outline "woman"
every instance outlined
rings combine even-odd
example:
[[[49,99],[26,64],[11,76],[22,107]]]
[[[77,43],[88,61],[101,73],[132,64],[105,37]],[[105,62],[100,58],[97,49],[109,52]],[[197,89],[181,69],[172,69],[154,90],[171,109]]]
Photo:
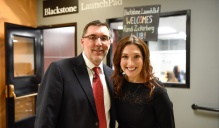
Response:
[[[113,75],[116,98],[117,121],[119,125],[118,128],[175,128],[174,118],[173,111],[173,107],[166,90],[163,86],[163,84],[154,77],[152,72],[153,68],[150,64],[150,57],[149,50],[145,42],[137,37],[132,35],[124,38],[119,41],[116,51],[114,55],[113,62],[115,70]]]

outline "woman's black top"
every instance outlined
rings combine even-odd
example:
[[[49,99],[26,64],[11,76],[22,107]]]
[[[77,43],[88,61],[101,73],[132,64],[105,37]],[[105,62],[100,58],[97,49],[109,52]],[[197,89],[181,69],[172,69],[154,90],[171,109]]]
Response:
[[[163,85],[160,81],[153,82],[155,85],[155,90],[152,96],[153,97],[149,97],[150,89],[144,85],[149,83],[133,83],[129,82],[126,80],[124,80],[122,88],[122,94],[121,96],[116,98],[116,109],[117,119],[119,126],[119,128],[175,128],[173,109],[173,106],[171,101],[170,100],[166,90],[164,87],[161,86]],[[158,84],[162,85],[160,86],[156,85]]]

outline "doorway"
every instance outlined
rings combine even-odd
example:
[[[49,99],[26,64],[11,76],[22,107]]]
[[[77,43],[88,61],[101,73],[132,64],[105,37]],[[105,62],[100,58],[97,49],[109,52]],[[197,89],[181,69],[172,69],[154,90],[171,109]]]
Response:
[[[41,27],[35,28],[14,24],[9,23],[5,23],[5,44],[6,48],[5,50],[6,70],[5,74],[6,78],[6,122],[7,128],[34,127],[35,111],[35,106],[37,95],[38,88],[42,79],[42,77],[51,62],[64,58],[73,57],[75,56],[77,52],[76,50],[77,46],[76,39],[76,23],[72,23],[66,24],[45,26]]]

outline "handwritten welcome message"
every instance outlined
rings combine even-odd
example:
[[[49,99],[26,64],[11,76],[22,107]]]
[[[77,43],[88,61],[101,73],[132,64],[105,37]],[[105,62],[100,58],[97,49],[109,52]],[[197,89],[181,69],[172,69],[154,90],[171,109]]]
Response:
[[[124,8],[123,28],[123,36],[130,35],[135,35],[142,39],[146,41],[156,41],[157,39],[158,33],[159,17],[160,9],[160,5],[151,5],[153,6],[148,6],[132,7],[128,7]]]

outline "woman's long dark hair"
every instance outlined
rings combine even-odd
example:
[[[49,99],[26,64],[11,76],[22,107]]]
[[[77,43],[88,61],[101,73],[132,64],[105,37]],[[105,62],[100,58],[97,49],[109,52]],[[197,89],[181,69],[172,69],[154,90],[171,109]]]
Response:
[[[153,94],[154,88],[155,85],[153,84],[151,80],[155,78],[152,72],[153,68],[150,64],[150,54],[149,49],[146,43],[141,39],[133,35],[125,37],[124,38],[120,40],[116,49],[113,59],[114,72],[112,76],[114,82],[115,94],[118,96],[120,96],[122,92],[121,89],[122,84],[124,79],[123,72],[120,66],[121,59],[122,55],[122,52],[127,45],[129,45],[133,44],[137,46],[140,50],[143,56],[143,65],[142,70],[140,73],[140,77],[145,80],[145,81],[149,83],[147,86],[149,89],[150,87],[150,96]]]

